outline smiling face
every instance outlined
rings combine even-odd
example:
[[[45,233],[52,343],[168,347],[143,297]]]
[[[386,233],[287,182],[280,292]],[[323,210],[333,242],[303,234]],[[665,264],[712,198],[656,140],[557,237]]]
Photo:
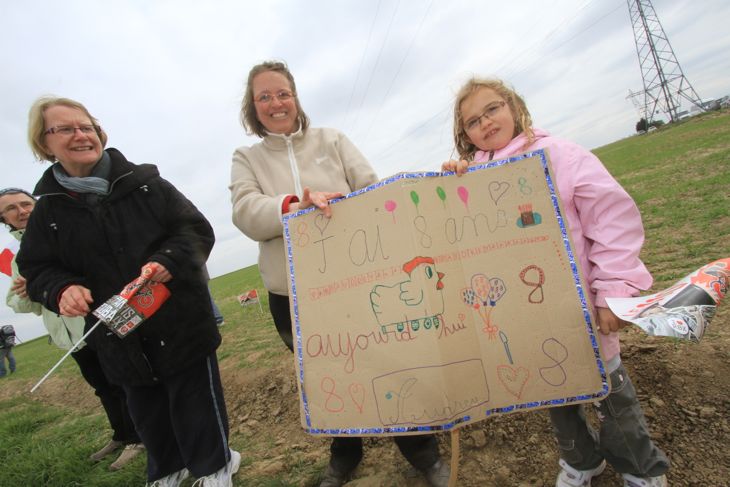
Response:
[[[266,71],[256,75],[253,79],[252,85],[256,114],[258,119],[268,132],[279,134],[290,134],[298,128],[296,100],[293,96],[287,100],[281,100],[275,96],[268,102],[256,101],[264,94],[274,95],[282,91],[293,92],[292,88],[288,80],[283,74],[273,71]]]
[[[35,204],[35,200],[24,193],[16,193],[12,194],[5,194],[0,197],[0,213],[3,223],[9,225],[15,229],[25,229],[29,218]]]
[[[482,87],[463,100],[459,107],[466,135],[473,145],[484,151],[496,151],[506,146],[515,136],[515,121],[509,105],[497,92],[489,88]],[[465,128],[473,125],[472,129]],[[489,113],[488,117],[484,116]]]
[[[44,146],[47,152],[56,158],[70,176],[81,177],[90,175],[95,165],[101,157],[102,151],[102,143],[96,130],[84,134],[81,130],[74,130],[72,134],[66,135],[59,133],[48,133],[44,135]],[[94,124],[85,113],[78,109],[62,105],[54,105],[44,111],[43,115],[45,131],[51,128],[68,127],[78,128]]]

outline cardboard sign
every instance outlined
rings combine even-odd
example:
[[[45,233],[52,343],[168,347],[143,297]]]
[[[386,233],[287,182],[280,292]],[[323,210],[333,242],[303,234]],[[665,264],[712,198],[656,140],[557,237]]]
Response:
[[[439,431],[481,420],[496,414],[599,399],[609,392],[587,301],[561,212],[547,156],[542,150],[473,168],[463,177],[433,173],[401,173],[332,203],[332,219],[311,208],[284,218],[302,425],[308,433],[328,435],[383,435]]]

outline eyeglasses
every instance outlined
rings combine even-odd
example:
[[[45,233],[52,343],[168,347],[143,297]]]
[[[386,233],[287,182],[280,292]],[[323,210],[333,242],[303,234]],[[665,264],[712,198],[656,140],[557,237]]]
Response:
[[[483,112],[477,117],[470,119],[464,123],[464,127],[466,132],[472,131],[478,128],[481,124],[482,118],[493,120],[494,118],[501,110],[507,103],[504,101],[497,101],[486,106]]]
[[[62,126],[52,127],[46,130],[43,134],[58,134],[64,136],[70,136],[74,134],[78,130],[85,135],[89,135],[97,131],[98,127],[94,125],[89,124],[87,125],[82,125],[78,127],[68,126]]]
[[[0,215],[4,215],[11,212],[16,212],[14,213],[19,214],[21,210],[29,210],[33,208],[36,202],[33,201],[23,201],[16,204],[9,205],[0,211]]]
[[[295,94],[289,91],[285,90],[280,90],[274,94],[267,92],[262,93],[255,98],[255,101],[261,103],[271,103],[275,98],[281,102],[287,101],[296,96]]]

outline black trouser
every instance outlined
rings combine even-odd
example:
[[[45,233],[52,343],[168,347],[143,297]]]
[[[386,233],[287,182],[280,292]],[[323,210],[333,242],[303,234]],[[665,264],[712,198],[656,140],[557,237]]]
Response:
[[[423,471],[433,465],[439,458],[438,443],[434,435],[411,435],[407,436],[394,436],[394,440],[404,457],[416,468]],[[330,464],[337,472],[346,473],[354,469],[360,462],[363,454],[361,437],[334,437],[330,449],[331,453]],[[288,297],[269,293],[269,307],[277,330],[282,340],[289,349],[293,352],[293,337],[289,301]]]
[[[405,458],[418,470],[425,471],[439,460],[438,441],[434,435],[413,435],[411,436],[393,436],[394,441]],[[329,464],[336,471],[344,474],[348,473],[356,467],[362,459],[363,451],[362,437],[334,437],[330,447],[331,456]]]
[[[140,439],[136,431],[128,410],[126,402],[126,396],[122,388],[109,382],[102,370],[97,354],[87,345],[77,351],[70,354],[78,365],[81,373],[86,382],[94,389],[95,395],[99,398],[113,432],[112,439],[127,444],[140,443]]]
[[[197,478],[215,473],[228,463],[231,454],[228,445],[228,420],[216,357],[214,353],[209,356],[192,364],[184,371],[174,376],[161,379],[159,383],[152,386],[124,386],[130,411],[147,451],[147,471],[148,481],[153,482],[186,467]]]
[[[282,296],[269,292],[269,308],[273,318],[277,331],[285,345],[293,352],[293,343],[292,326],[290,312],[289,300],[288,296]]]

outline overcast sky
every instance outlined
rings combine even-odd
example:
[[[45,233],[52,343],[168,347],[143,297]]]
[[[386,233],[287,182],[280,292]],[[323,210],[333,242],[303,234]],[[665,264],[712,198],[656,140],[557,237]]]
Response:
[[[81,100],[109,134],[108,146],[120,149],[132,162],[157,164],[161,173],[197,205],[213,225],[218,239],[208,264],[213,277],[256,263],[257,247],[231,224],[229,186],[231,153],[237,146],[254,144],[258,139],[246,136],[237,119],[248,69],[272,57],[286,61],[295,77],[302,106],[316,126],[335,127],[345,132],[368,158],[381,178],[403,170],[436,170],[452,153],[452,100],[455,92],[470,75],[492,75],[508,80],[525,98],[536,125],[592,149],[630,135],[639,117],[627,94],[643,87],[628,7],[625,0],[522,0],[518,2],[449,0],[206,1],[64,1],[0,2],[0,91],[3,95],[0,116],[2,185],[32,189],[48,164],[35,162],[26,142],[27,111],[35,97],[49,93]],[[730,93],[730,3],[726,0],[656,0],[652,3],[685,75],[702,98],[716,98]],[[0,324],[15,323],[21,339],[39,334],[39,318],[17,315],[0,305]],[[9,280],[0,275],[0,292],[5,293]]]

